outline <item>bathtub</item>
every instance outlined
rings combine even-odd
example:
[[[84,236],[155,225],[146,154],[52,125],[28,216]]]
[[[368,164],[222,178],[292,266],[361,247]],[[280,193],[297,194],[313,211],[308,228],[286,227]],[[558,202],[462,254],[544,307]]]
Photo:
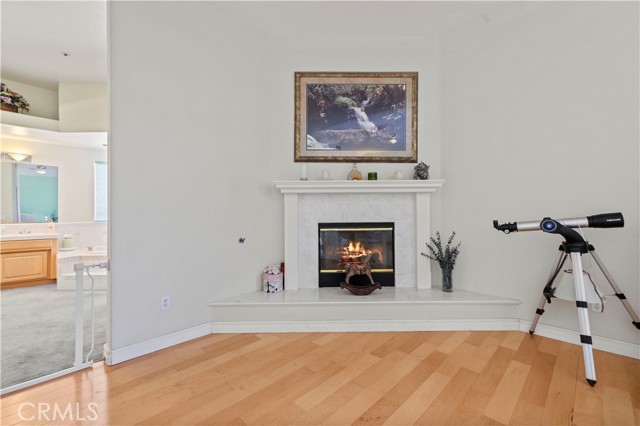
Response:
[[[87,248],[83,249],[77,249],[70,251],[58,252],[57,263],[57,290],[75,290],[76,286],[76,275],[74,271],[74,265],[78,263],[89,264],[95,264],[107,261],[107,246],[93,246],[91,251]],[[90,272],[94,279],[94,290],[107,290],[107,273],[106,269],[98,268],[93,268]],[[84,271],[84,290],[91,290],[91,281],[86,271]]]

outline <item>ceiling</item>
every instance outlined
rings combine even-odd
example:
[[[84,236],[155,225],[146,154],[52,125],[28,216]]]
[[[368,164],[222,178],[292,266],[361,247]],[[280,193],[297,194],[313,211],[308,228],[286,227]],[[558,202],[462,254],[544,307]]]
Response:
[[[215,6],[221,8],[262,32],[282,41],[306,38],[384,37],[426,37],[442,34],[506,3],[497,1],[283,1],[277,2],[261,1],[215,2]]]
[[[1,23],[1,52],[2,62],[1,69],[2,77],[56,90],[59,81],[77,82],[107,82],[107,1],[2,1],[0,3]],[[63,52],[69,53],[64,57]]]
[[[107,82],[107,0],[77,1],[11,1],[1,0],[0,4],[1,20],[1,70],[3,78],[55,89],[59,81],[78,82]],[[220,8],[273,39],[283,41],[294,41],[301,38],[380,37],[393,37],[432,36],[448,31],[500,6],[504,2],[466,1],[287,1],[282,2],[262,1],[211,1],[212,9]]]

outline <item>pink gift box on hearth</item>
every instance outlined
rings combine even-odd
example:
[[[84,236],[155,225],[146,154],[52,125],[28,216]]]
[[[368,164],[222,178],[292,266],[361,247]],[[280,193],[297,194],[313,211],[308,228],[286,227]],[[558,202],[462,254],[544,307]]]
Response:
[[[263,273],[263,291],[269,293],[278,293],[284,291],[283,280],[283,273],[275,274],[271,274]]]

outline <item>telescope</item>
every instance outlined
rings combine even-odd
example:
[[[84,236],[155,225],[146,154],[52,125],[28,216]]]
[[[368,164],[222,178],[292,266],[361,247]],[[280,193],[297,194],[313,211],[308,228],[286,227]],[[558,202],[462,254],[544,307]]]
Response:
[[[492,221],[494,228],[507,234],[513,232],[536,231],[552,232],[556,229],[557,223],[570,228],[616,228],[624,226],[624,219],[622,213],[618,212],[616,213],[607,213],[577,218],[572,218],[552,220],[549,218],[542,219],[544,220],[507,223],[499,224],[497,220]]]
[[[615,281],[595,251],[595,247],[587,242],[579,233],[571,228],[619,228],[624,226],[624,219],[621,212],[601,214],[579,218],[555,219],[548,217],[535,221],[518,222],[499,224],[497,220],[492,221],[494,228],[505,233],[528,231],[542,231],[546,233],[561,235],[566,240],[559,246],[560,256],[552,269],[544,289],[529,331],[533,335],[541,315],[545,312],[544,308],[547,303],[551,303],[551,298],[555,297],[555,292],[559,285],[553,285],[567,258],[571,259],[572,269],[564,271],[572,274],[574,283],[574,297],[570,300],[575,300],[578,315],[580,332],[580,341],[582,345],[586,379],[590,386],[594,386],[596,382],[595,366],[592,349],[592,340],[587,310],[589,306],[587,288],[584,277],[585,273],[582,266],[582,255],[587,254],[591,255],[614,291],[614,295],[620,300],[632,319],[632,324],[640,330],[640,319],[628,301],[622,290]]]

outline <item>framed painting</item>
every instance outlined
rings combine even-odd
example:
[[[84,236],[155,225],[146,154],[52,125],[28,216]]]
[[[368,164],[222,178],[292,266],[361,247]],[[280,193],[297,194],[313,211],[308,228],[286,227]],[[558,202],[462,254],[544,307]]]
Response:
[[[417,72],[350,73],[330,72],[295,72],[295,135],[294,162],[417,162]]]

